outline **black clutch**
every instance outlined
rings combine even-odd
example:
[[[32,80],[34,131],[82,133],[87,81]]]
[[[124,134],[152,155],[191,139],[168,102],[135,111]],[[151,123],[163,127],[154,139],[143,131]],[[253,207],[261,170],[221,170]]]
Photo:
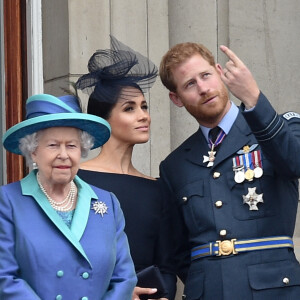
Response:
[[[165,297],[166,299],[168,296],[168,292],[165,286],[164,280],[160,271],[158,267],[154,266],[150,266],[138,272],[137,275],[138,280],[137,285],[138,287],[149,288],[156,288],[157,290],[158,291],[154,294],[148,295],[139,295],[140,299],[142,300],[153,299],[157,299]]]

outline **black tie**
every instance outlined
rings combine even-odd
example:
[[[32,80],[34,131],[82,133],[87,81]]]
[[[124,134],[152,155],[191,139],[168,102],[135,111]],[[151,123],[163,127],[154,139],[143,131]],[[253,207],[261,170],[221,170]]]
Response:
[[[216,143],[215,142],[221,130],[221,128],[217,126],[213,128],[209,131],[209,138],[211,139],[212,143]]]

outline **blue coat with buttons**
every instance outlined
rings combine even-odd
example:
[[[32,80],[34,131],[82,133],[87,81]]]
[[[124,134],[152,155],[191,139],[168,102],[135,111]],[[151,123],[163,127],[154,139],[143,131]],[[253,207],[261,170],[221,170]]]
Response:
[[[55,212],[37,184],[36,177],[34,171],[19,182],[0,187],[0,299],[11,300],[33,300],[37,299],[48,300],[70,300],[131,299],[132,292],[136,282],[136,277],[128,246],[127,238],[124,232],[124,218],[118,201],[114,195],[101,189],[90,186],[76,176],[75,181],[78,188],[78,198],[76,208],[70,228],[64,223],[59,215]],[[94,201],[101,201],[105,203],[108,209],[102,216],[90,208]]]
[[[282,115],[277,114],[265,96],[261,93],[256,107],[250,112],[240,111],[230,131],[223,141],[212,167],[207,167],[207,163],[203,163],[203,157],[209,150],[207,143],[200,129],[167,157],[160,165],[160,174],[174,195],[174,202],[170,204],[175,208],[178,246],[179,268],[178,273],[185,282],[185,299],[189,300],[204,299],[233,300],[231,299],[256,300],[281,299],[300,300],[300,267],[291,248],[260,250],[228,255],[203,257],[190,262],[191,248],[222,239],[252,239],[277,236],[293,236],[298,202],[298,179],[300,175],[300,115],[292,112]],[[255,147],[255,151],[261,151],[263,172],[262,177],[240,183],[234,181],[233,160],[244,146]],[[264,203],[257,203],[258,210],[249,210],[249,205],[243,203],[243,197],[249,193],[249,188],[255,188],[257,194],[262,195]],[[185,265],[181,262],[185,257]]]

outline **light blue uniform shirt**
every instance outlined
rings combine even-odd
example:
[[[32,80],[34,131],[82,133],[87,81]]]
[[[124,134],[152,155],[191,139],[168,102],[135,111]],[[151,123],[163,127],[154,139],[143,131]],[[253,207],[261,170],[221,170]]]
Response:
[[[225,133],[227,136],[231,128],[237,117],[239,110],[237,106],[232,102],[231,101],[231,106],[229,110],[218,125]],[[210,128],[200,125],[201,130],[207,141],[209,143],[208,139],[208,135],[211,128]]]

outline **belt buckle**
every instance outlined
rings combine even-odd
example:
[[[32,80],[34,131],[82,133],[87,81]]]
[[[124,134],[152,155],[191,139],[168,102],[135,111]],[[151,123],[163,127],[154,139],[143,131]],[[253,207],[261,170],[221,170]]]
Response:
[[[218,248],[219,248],[217,256],[223,256],[221,255],[227,256],[232,254],[236,254],[239,252],[236,252],[235,247],[235,243],[236,239],[233,239],[229,240],[225,240],[221,241],[219,240],[215,242],[218,244]]]

